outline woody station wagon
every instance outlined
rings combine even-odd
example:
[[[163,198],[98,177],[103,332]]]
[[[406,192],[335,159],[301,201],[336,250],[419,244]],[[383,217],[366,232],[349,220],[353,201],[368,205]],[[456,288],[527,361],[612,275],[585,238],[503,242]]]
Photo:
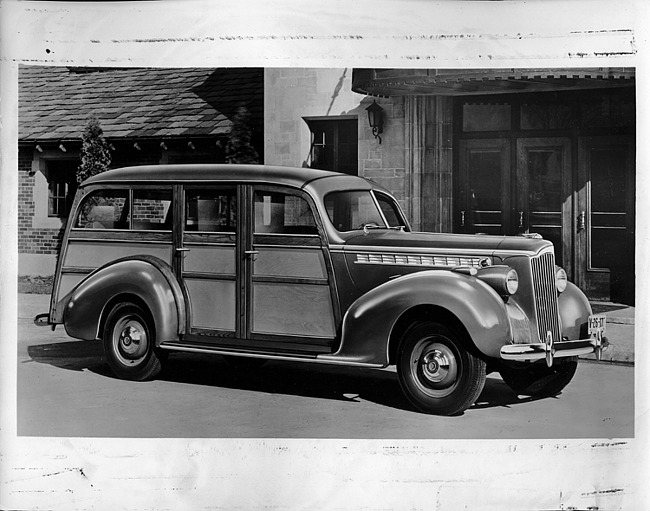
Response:
[[[578,354],[600,353],[606,344],[604,317],[592,315],[588,300],[555,263],[552,243],[536,237],[413,233],[398,203],[385,189],[363,178],[318,170],[244,165],[177,165],[132,167],[108,171],[86,180],[79,188],[66,229],[56,271],[49,313],[36,316],[37,324],[63,325],[71,337],[89,340],[102,339],[107,361],[116,376],[134,381],[153,378],[170,351],[221,354],[242,370],[253,370],[269,359],[380,368],[395,365],[402,390],[414,407],[426,413],[456,415],[473,405],[481,392],[488,372],[497,371],[517,393],[548,397],[559,393],[575,375]]]

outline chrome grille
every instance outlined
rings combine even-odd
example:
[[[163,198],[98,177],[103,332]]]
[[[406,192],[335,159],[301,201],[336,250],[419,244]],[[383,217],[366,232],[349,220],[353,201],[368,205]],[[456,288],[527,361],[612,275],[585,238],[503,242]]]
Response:
[[[539,255],[531,259],[531,266],[533,281],[535,305],[537,317],[538,332],[541,342],[545,342],[547,336],[547,332],[551,332],[554,342],[561,341],[561,333],[558,310],[557,291],[555,281],[555,267],[554,254],[550,252]]]

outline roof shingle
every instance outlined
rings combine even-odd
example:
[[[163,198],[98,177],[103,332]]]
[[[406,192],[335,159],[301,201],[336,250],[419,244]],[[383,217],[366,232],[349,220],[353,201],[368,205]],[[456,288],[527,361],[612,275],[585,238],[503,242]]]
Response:
[[[172,69],[144,68],[116,69],[78,69],[62,67],[21,66],[19,72],[19,141],[46,141],[80,139],[89,118],[94,115],[98,118],[107,138],[126,138],[192,136],[196,137],[229,133],[231,120],[240,106],[245,106],[251,114],[252,126],[262,130],[263,102],[263,70],[258,68],[194,68]]]

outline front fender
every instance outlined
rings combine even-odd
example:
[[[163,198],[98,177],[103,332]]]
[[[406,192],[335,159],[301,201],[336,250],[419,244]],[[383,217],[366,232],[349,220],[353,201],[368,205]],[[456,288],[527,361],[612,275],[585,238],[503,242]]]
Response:
[[[107,305],[128,296],[136,298],[146,306],[152,315],[156,334],[156,346],[165,341],[177,340],[179,334],[184,332],[186,320],[184,295],[169,266],[159,258],[148,256],[136,256],[116,260],[96,270],[76,286],[58,305],[64,307],[63,320],[66,331],[72,337],[89,340],[97,339],[101,336],[100,327]]]
[[[585,339],[588,337],[587,328],[588,318],[592,313],[591,305],[583,292],[576,286],[573,283],[569,282],[566,289],[558,296],[558,304],[562,327],[562,336],[570,340]]]
[[[445,270],[433,270],[414,273],[389,281],[371,290],[355,301],[345,315],[342,328],[341,346],[336,355],[343,357],[381,365],[388,365],[388,343],[392,329],[401,316],[411,308],[423,305],[436,306],[447,310],[463,324],[477,349],[486,356],[498,357],[501,346],[510,341],[512,335],[504,301],[490,286],[474,277]]]

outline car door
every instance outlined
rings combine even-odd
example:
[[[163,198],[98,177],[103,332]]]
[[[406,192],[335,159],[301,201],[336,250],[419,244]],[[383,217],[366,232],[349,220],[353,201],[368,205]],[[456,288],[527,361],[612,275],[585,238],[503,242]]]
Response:
[[[240,338],[245,335],[240,326],[239,319],[242,314],[239,301],[240,263],[238,236],[240,229],[238,187],[232,184],[204,184],[200,185],[185,185],[183,193],[182,233],[180,243],[176,249],[180,262],[180,272],[189,296],[191,334],[201,336],[201,342],[218,343],[225,339]]]
[[[299,190],[282,187],[259,185],[247,187],[248,218],[247,222],[248,230],[243,253],[245,282],[246,332],[247,338],[258,347],[309,353],[331,352],[336,338],[338,308],[329,255],[324,240],[324,231],[320,228],[308,196]]]

